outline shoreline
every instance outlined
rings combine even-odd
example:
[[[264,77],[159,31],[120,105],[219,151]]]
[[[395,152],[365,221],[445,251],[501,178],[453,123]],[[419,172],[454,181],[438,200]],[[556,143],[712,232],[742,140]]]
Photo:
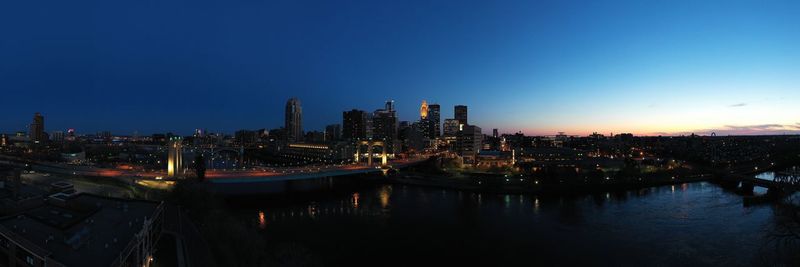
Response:
[[[480,184],[470,183],[470,180],[480,179],[476,177],[470,177],[460,181],[449,178],[443,178],[433,175],[424,175],[419,178],[403,177],[390,177],[384,182],[392,184],[420,186],[472,192],[499,194],[523,194],[546,195],[562,195],[576,193],[593,193],[604,192],[623,191],[677,184],[703,182],[714,182],[715,180],[711,175],[707,175],[685,178],[681,178],[643,182],[613,182],[609,183],[577,185],[573,184],[546,184],[542,185],[520,184],[512,184],[506,185],[494,183]]]

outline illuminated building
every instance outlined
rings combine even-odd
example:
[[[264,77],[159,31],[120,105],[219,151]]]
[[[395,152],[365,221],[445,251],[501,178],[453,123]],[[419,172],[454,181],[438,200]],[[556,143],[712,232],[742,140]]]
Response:
[[[372,139],[376,140],[380,140],[385,142],[390,153],[394,153],[394,144],[397,139],[398,131],[397,133],[398,121],[396,116],[396,112],[391,105],[387,102],[386,109],[381,109],[374,111],[372,119]]]
[[[0,134],[0,147],[3,147],[8,146],[8,136],[6,134],[2,134],[1,136]]]
[[[428,105],[426,101],[424,100],[423,99],[420,109],[420,116],[421,120],[427,119],[428,115]]]
[[[363,139],[367,138],[367,114],[365,111],[353,109],[354,110],[343,112],[343,117],[342,138],[346,140],[354,140]]]
[[[432,128],[434,138],[440,136],[441,134],[441,120],[440,105],[438,104],[430,104],[428,107],[428,119],[433,125],[433,130]]]
[[[183,174],[182,157],[182,141],[181,137],[170,137],[168,144],[168,148],[167,171],[169,177],[174,177]]]
[[[481,148],[483,136],[481,132],[481,128],[477,126],[471,125],[465,125],[461,124],[458,132],[456,138],[455,147],[455,151],[459,156],[463,157],[465,163],[474,163],[477,155]]]
[[[323,162],[332,163],[338,163],[342,161],[348,160],[353,158],[353,153],[352,146],[345,142],[340,142],[336,143],[294,143],[290,144],[280,151],[282,157],[297,161]]]
[[[420,110],[420,118],[419,125],[420,129],[424,136],[430,139],[435,139],[439,134],[439,127],[438,123],[439,119],[439,104],[429,105],[423,100]]]
[[[463,105],[456,105],[454,108],[454,118],[459,121],[460,124],[468,125],[468,119],[467,106]]]
[[[287,101],[285,112],[285,123],[286,137],[288,142],[299,142],[303,141],[302,114],[302,109],[300,101],[296,98],[292,98]]]
[[[34,116],[33,121],[30,125],[30,129],[29,136],[31,143],[40,143],[45,141],[44,126],[44,118],[41,114],[37,112]]]
[[[446,119],[443,124],[444,136],[446,139],[449,138],[454,139],[459,131],[459,127],[460,123],[457,119]]]

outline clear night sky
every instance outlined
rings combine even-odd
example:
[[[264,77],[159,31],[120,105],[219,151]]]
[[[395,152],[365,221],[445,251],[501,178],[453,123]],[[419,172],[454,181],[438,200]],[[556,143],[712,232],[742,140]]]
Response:
[[[498,1],[238,1],[170,0],[86,1],[12,1],[0,1],[0,132],[23,131],[36,111],[45,114],[47,132],[73,127],[80,132],[110,131],[120,134],[163,132],[190,133],[195,127],[230,133],[238,129],[276,128],[282,125],[284,102],[295,95],[303,101],[305,130],[321,129],[326,124],[341,123],[341,112],[353,108],[373,110],[381,107],[386,99],[395,99],[402,120],[416,120],[421,100],[442,104],[443,118],[452,117],[452,105],[465,104],[470,108],[470,121],[489,131],[493,127],[505,132],[588,134],[593,131],[650,134],[714,130],[719,133],[778,133],[800,131],[800,1]]]

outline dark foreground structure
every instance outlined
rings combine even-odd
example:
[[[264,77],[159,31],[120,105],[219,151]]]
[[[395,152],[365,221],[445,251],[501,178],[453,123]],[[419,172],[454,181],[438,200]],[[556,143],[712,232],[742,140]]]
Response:
[[[152,259],[154,248],[161,234],[162,225],[163,203],[139,200],[111,198],[87,194],[72,194],[56,193],[47,197],[42,205],[17,214],[0,218],[0,266],[149,266]]]

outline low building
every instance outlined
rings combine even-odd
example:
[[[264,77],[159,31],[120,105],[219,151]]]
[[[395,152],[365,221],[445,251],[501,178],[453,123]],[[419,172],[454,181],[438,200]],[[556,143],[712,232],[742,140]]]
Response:
[[[513,167],[515,163],[515,151],[491,151],[483,150],[478,153],[476,162],[476,166],[485,168],[498,167]]]
[[[72,195],[59,192],[48,197],[46,204],[13,216],[0,218],[0,266],[105,266],[148,266],[152,260],[152,254],[160,236],[162,225],[163,204],[149,201],[111,198],[85,194]]]
[[[35,187],[21,183],[20,172],[18,169],[4,169],[6,168],[0,170],[0,215],[7,215],[16,213],[28,209],[34,208],[43,205],[46,192],[42,191]]]
[[[286,158],[298,161],[311,162],[319,162],[338,163],[352,159],[355,152],[349,142],[338,142],[333,144],[319,143],[294,143],[288,144],[285,148],[280,151],[281,155]]]
[[[460,125],[460,128],[457,134],[455,145],[455,152],[464,159],[464,163],[470,164],[474,164],[478,153],[481,149],[483,136],[480,127],[472,125]]]

